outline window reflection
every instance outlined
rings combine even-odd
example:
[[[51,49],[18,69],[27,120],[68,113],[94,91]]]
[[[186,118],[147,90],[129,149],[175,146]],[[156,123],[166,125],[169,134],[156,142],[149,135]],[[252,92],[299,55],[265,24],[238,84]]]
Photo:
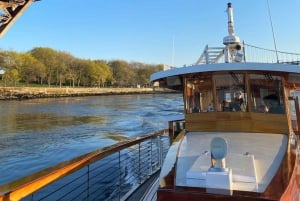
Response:
[[[187,79],[186,90],[186,98],[187,96],[186,103],[186,112],[189,113],[207,112],[211,112],[214,111],[213,103],[213,99],[212,84],[211,77],[201,77],[197,78],[191,78]]]
[[[217,102],[218,106],[217,111],[221,111],[228,112],[228,111],[235,112],[246,112],[247,110],[247,97],[245,87],[245,79],[243,74],[237,74],[232,72],[228,74],[216,75],[215,74],[213,78],[216,84],[216,88]]]
[[[280,76],[276,76],[269,74],[250,74],[249,77],[250,88],[251,92],[252,110],[254,112],[267,112],[277,114],[283,114],[284,112],[282,81]]]
[[[246,87],[246,75],[241,73],[229,72],[230,73],[208,75],[194,78],[186,78],[186,87],[185,91],[186,95],[186,102],[185,104],[187,113],[211,112],[215,111],[222,112],[246,112],[251,108],[251,112],[257,112],[261,113],[265,112],[277,114],[285,114],[282,82],[281,77],[269,74],[248,74],[247,79],[249,79],[247,82],[249,85],[249,99],[251,102],[250,107],[248,110],[248,99]],[[216,99],[214,102],[214,96]]]

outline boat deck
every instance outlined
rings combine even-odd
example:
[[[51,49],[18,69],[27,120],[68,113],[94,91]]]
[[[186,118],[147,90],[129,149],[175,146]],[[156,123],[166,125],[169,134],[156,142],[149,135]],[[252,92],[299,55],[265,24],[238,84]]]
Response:
[[[228,147],[228,153],[226,159],[226,167],[232,171],[232,190],[259,192],[264,192],[266,188],[276,173],[287,150],[287,135],[275,134],[253,133],[240,133],[236,132],[232,133],[193,132],[192,132],[189,132],[185,137],[182,142],[178,156],[176,176],[176,186],[199,187],[207,187],[208,183],[207,177],[209,173],[208,170],[211,165],[210,142],[215,137],[222,137],[227,141]]]
[[[129,196],[126,200],[127,201],[135,201],[140,200],[151,201],[155,201],[157,200],[156,191],[158,188],[158,180],[160,172],[161,171],[159,171],[152,175],[151,175],[149,179],[138,187],[139,188],[135,190],[134,193]],[[154,191],[150,191],[151,188]],[[147,197],[146,195],[147,192]],[[144,197],[146,196],[147,198]],[[156,187],[153,187],[154,186]]]

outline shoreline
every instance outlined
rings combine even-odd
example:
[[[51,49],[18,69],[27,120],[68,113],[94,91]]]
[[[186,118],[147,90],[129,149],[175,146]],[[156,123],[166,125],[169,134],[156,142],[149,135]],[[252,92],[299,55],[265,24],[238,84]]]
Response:
[[[42,98],[48,98],[71,97],[90,96],[113,95],[139,94],[167,93],[176,93],[176,91],[160,88],[75,88],[65,87],[61,88],[49,87],[0,87],[0,100],[22,100]]]

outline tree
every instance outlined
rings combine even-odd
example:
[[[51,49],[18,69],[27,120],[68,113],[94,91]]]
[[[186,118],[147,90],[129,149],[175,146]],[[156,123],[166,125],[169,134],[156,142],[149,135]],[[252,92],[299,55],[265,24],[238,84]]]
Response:
[[[137,84],[142,86],[146,87],[150,86],[150,78],[151,74],[152,74],[160,70],[160,65],[155,65],[145,64],[138,62],[133,62],[129,65],[134,69],[135,75],[135,79]]]
[[[46,70],[45,65],[28,53],[24,53],[19,56],[20,60],[20,65],[19,70],[21,78],[24,81],[28,84],[31,82],[43,83],[43,79],[45,78],[46,74]]]
[[[107,62],[99,60],[96,60],[95,62],[99,68],[101,73],[100,73],[98,77],[98,80],[99,88],[100,86],[105,87],[105,84],[109,82],[111,83],[113,79],[112,78],[112,73],[110,68],[107,63]]]
[[[73,69],[74,75],[74,79],[76,79],[77,84],[78,88],[82,84],[85,79],[85,75],[87,63],[87,61],[82,59],[76,59],[74,62]]]
[[[98,86],[99,88],[100,84],[100,80],[99,82],[101,75],[101,70],[99,66],[93,61],[89,61],[88,64],[88,68],[89,74],[88,76],[90,80],[90,86]]]
[[[7,71],[6,71],[3,76],[3,79],[5,83],[5,86],[7,86],[7,83],[13,83],[14,86],[16,86],[16,85],[19,81],[20,80],[20,76],[18,70],[16,69],[12,69]]]
[[[5,51],[7,52],[2,52],[1,56],[4,57],[1,60],[1,62],[2,66],[6,69],[18,69],[20,66],[20,54],[14,51]]]
[[[1,49],[0,54],[0,66],[2,66],[2,67],[6,65],[6,60],[5,62],[6,58],[6,51],[2,51]]]
[[[60,51],[61,52],[57,52],[57,65],[55,68],[56,79],[56,83],[61,87],[63,82],[64,82],[65,78],[67,78],[67,72],[71,73],[67,70],[72,68],[72,62],[74,59],[74,57],[70,54],[69,53]]]
[[[132,79],[133,75],[134,77],[134,72],[132,68],[130,68],[129,64],[125,61],[120,60],[116,60],[109,63],[109,65],[112,70],[112,74],[115,81],[116,82],[115,85],[116,86],[122,87],[127,86],[134,84],[135,84],[134,78]]]
[[[45,65],[46,69],[46,74],[48,85],[50,86],[52,82],[53,76],[55,72],[56,68],[58,64],[57,57],[57,51],[54,50],[50,48],[42,47],[38,47],[33,49],[30,51],[30,54],[38,60]]]
[[[80,68],[78,72],[77,69],[78,64],[76,58],[73,58],[73,59],[69,61],[69,65],[66,70],[66,74],[65,76],[67,80],[68,80],[71,87],[75,87],[75,83],[78,78],[80,74]]]
[[[135,62],[130,63],[120,60],[107,61],[101,60],[90,60],[77,58],[69,53],[62,51],[57,51],[53,49],[45,47],[36,47],[26,53],[20,53],[13,51],[0,51],[0,67],[8,72],[14,69],[19,73],[19,79],[29,84],[34,82],[42,84],[45,80],[49,86],[54,84],[61,87],[66,84],[73,87],[78,86],[94,86],[103,87],[110,85],[120,87],[130,87],[138,85],[149,86],[150,82],[150,75],[155,72],[163,69],[163,65],[152,65]],[[12,76],[8,73],[6,77],[6,81],[10,81]],[[14,79],[15,83],[18,79]]]

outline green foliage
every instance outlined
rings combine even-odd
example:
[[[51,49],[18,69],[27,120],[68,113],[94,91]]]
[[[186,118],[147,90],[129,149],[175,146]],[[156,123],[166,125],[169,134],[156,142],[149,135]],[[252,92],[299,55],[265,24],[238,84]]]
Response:
[[[11,85],[16,86],[16,85],[20,80],[20,75],[17,69],[11,69],[7,71],[4,74],[2,79],[4,80],[5,84],[6,87],[8,84]]]
[[[134,87],[139,86],[146,87],[150,86],[150,75],[155,72],[162,70],[163,65],[152,65],[135,62],[129,63],[122,60],[113,60],[108,62],[103,60],[92,60],[76,58],[69,53],[45,47],[37,47],[25,53],[20,53],[12,51],[0,51],[0,66],[5,70],[5,74],[3,74],[2,79],[6,86],[11,86],[21,82],[27,85],[44,85],[53,86],[53,85],[61,87],[63,86],[78,87],[86,86],[87,87],[106,87],[110,86],[119,87]]]
[[[25,54],[20,54],[20,68],[19,66],[20,71],[20,75],[22,79],[26,84],[33,83],[42,83],[42,81],[46,76],[46,69],[45,65],[30,54],[28,53],[23,53]]]

